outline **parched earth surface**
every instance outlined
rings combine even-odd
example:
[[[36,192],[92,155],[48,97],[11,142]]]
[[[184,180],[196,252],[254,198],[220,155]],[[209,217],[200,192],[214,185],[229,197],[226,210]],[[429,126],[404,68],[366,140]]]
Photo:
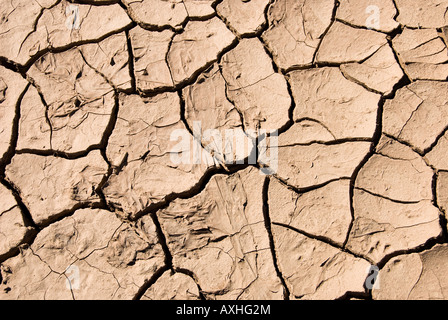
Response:
[[[0,0],[0,299],[448,299],[448,240],[446,212],[448,208],[448,0],[79,0]],[[212,136],[214,132],[239,133],[239,139],[224,148]]]

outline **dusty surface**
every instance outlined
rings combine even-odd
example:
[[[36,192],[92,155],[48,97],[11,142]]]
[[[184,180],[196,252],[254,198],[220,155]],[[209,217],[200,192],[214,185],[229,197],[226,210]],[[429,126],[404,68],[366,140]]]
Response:
[[[448,207],[448,0],[152,0],[132,1],[0,0],[0,299],[448,299],[448,239],[446,211]],[[236,141],[221,141],[223,133],[235,135]]]

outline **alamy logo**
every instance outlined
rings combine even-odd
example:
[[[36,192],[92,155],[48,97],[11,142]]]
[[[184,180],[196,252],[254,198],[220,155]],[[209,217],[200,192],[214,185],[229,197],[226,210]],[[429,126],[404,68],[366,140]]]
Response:
[[[78,6],[70,4],[66,8],[66,15],[68,16],[66,20],[66,25],[67,29],[71,30],[75,29],[79,29],[80,25],[79,13],[79,9]]]
[[[80,275],[79,268],[75,265],[71,265],[66,269],[65,273],[66,277],[66,288],[70,290],[78,290],[80,286]]]
[[[188,130],[182,129],[174,130],[171,134],[170,141],[179,141],[170,151],[170,159],[172,163],[176,165],[185,164],[208,164],[206,165],[220,164],[225,166],[233,164],[256,164],[260,165],[261,173],[269,175],[276,173],[278,168],[278,131],[261,129],[257,132],[249,130],[244,131],[240,128],[223,130],[213,129],[208,129],[202,132],[201,122],[196,120],[193,124],[192,135]]]
[[[379,269],[377,266],[372,265],[367,269],[367,273],[368,275],[365,281],[365,287],[370,290],[375,290],[380,289]]]
[[[365,24],[368,29],[379,29],[380,27],[380,8],[375,5],[371,5],[367,7],[365,12],[369,15],[366,20]]]

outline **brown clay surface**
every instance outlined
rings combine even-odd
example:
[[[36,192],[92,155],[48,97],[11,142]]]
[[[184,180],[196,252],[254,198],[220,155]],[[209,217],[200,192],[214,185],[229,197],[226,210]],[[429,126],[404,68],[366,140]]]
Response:
[[[448,0],[44,0],[0,0],[0,299],[353,299],[448,299],[448,239],[446,217],[448,203]],[[197,135],[198,124],[202,131],[239,133],[235,144],[222,146],[208,135]],[[263,159],[278,153],[274,167]],[[180,146],[176,132],[192,143]],[[279,130],[278,139],[264,133]],[[259,147],[268,144],[263,154]]]

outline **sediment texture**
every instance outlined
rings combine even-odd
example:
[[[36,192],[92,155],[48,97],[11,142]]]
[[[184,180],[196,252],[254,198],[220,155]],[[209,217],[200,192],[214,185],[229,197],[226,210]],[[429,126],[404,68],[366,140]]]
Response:
[[[132,1],[0,0],[0,243],[0,299],[448,299],[448,240],[446,212],[448,205],[448,26],[447,15],[448,1],[424,0],[154,0]],[[221,140],[225,134],[236,140]],[[372,265],[379,271],[372,276]]]

